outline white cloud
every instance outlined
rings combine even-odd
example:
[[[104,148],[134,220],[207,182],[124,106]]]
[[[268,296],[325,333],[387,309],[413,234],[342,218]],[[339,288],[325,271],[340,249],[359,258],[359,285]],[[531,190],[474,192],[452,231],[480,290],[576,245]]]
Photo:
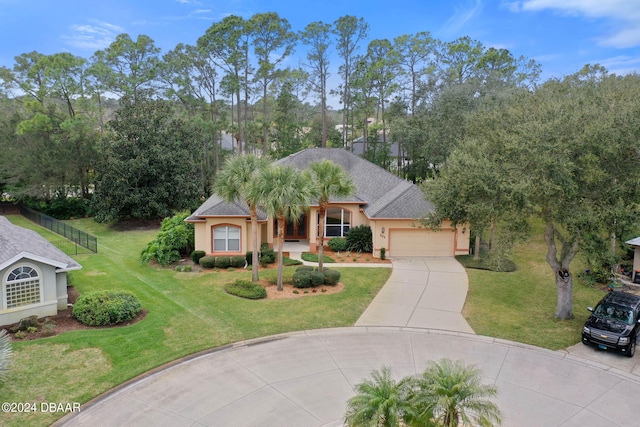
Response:
[[[552,10],[566,15],[599,19],[603,19],[609,29],[609,33],[598,38],[599,45],[620,48],[626,48],[640,45],[640,2],[628,0],[522,0],[522,1],[502,3],[512,12],[529,11],[533,12],[545,10]]]
[[[118,34],[125,32],[125,29],[119,26],[105,22],[94,20],[90,20],[90,24],[75,24],[70,26],[71,33],[66,35],[62,36],[63,40],[69,45],[77,48],[94,50],[103,49],[109,46],[115,39]]]
[[[457,6],[455,7],[455,11],[452,17],[445,22],[442,28],[442,32],[452,34],[458,33],[462,27],[482,10],[483,5],[481,0],[474,0],[470,2],[468,0],[463,7]]]

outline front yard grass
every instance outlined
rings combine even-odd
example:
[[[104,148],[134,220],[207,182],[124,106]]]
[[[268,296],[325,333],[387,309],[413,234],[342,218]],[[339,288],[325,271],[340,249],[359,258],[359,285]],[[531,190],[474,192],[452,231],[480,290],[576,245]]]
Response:
[[[578,256],[572,263],[571,268],[573,275],[573,320],[559,320],[554,317],[557,295],[553,274],[545,259],[547,248],[543,238],[543,225],[539,225],[533,229],[530,239],[514,248],[512,257],[517,269],[513,272],[495,272],[470,268],[466,269],[469,279],[469,289],[463,311],[463,315],[477,334],[510,340],[555,350],[565,348],[580,342],[582,327],[590,313],[586,310],[586,306],[594,306],[604,295],[603,291],[586,285],[578,279],[576,274],[585,268]]]
[[[252,301],[235,297],[226,293],[223,288],[226,283],[241,279],[250,280],[251,272],[238,269],[232,272],[182,272],[151,267],[140,263],[139,255],[144,246],[156,236],[157,229],[147,230],[117,231],[88,219],[70,221],[72,225],[98,237],[100,253],[75,257],[84,269],[73,273],[73,284],[81,294],[100,289],[125,289],[135,293],[148,313],[141,322],[125,327],[73,331],[41,340],[15,342],[12,368],[6,381],[0,388],[0,402],[35,402],[82,403],[148,370],[184,356],[238,341],[292,331],[353,325],[388,278],[391,270],[387,268],[346,268],[341,270],[345,290],[340,293],[309,298]],[[3,415],[2,426],[46,426],[65,414],[36,413]],[[54,241],[60,238],[18,216],[8,216],[13,223],[34,229]],[[267,278],[276,274],[275,270],[261,271],[261,277]],[[296,267],[285,267],[285,274],[292,274]]]

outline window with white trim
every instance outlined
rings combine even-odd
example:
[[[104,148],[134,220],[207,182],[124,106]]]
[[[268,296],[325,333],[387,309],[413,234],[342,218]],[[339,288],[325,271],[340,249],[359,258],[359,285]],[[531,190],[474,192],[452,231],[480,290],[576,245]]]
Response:
[[[351,212],[341,208],[328,208],[326,212],[325,223],[325,237],[344,237],[350,228],[351,222]]]
[[[41,302],[41,293],[40,278],[37,270],[29,266],[25,265],[16,268],[9,273],[5,285],[5,300],[7,309],[33,304],[37,304]]]
[[[213,248],[214,252],[240,252],[240,228],[232,226],[218,226],[213,229]]]

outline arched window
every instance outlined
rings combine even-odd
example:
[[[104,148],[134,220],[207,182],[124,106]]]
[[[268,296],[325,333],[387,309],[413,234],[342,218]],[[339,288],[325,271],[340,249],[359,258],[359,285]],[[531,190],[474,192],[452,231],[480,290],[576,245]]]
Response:
[[[213,248],[214,252],[240,252],[240,228],[232,226],[218,226],[213,229]]]
[[[326,212],[325,225],[325,237],[344,237],[350,228],[351,222],[351,212],[341,208],[328,208]]]
[[[14,269],[8,274],[5,286],[5,291],[6,309],[22,306],[41,303],[41,290],[39,273],[32,267],[25,265]]]

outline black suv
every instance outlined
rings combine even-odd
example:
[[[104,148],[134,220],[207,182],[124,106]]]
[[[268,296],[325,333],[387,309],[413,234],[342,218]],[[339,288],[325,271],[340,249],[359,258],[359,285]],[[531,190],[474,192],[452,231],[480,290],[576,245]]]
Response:
[[[582,343],[592,345],[605,350],[609,349],[618,350],[630,357],[634,356],[636,345],[636,338],[640,329],[639,322],[640,296],[612,290],[598,304],[595,308],[587,307],[592,313],[584,325],[582,333]]]

